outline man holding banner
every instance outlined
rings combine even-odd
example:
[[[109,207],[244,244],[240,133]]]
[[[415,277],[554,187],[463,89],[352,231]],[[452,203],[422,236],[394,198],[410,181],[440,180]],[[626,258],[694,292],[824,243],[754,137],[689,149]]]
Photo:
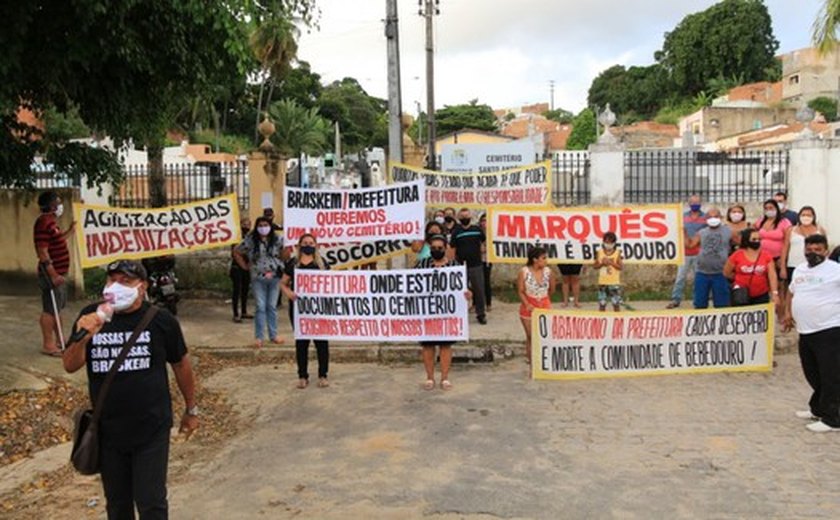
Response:
[[[487,324],[486,317],[485,298],[484,289],[485,285],[484,274],[484,266],[482,258],[482,247],[486,241],[486,236],[480,227],[472,224],[471,211],[467,208],[462,208],[459,213],[459,225],[454,229],[451,240],[456,253],[458,263],[465,264],[467,268],[469,283],[473,296],[473,304],[475,308],[478,322],[483,325]]]

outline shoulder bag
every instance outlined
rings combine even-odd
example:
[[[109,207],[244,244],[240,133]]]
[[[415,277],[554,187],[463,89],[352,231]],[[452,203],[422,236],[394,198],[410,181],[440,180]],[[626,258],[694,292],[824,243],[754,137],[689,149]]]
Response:
[[[744,306],[749,305],[750,299],[749,291],[756,268],[761,256],[761,252],[759,252],[755,262],[754,262],[752,271],[749,278],[746,286],[736,286],[732,288],[731,295],[731,302],[732,306]]]
[[[78,410],[74,416],[74,422],[73,445],[71,453],[71,463],[80,474],[91,475],[99,473],[100,469],[98,425],[107,394],[118,369],[123,363],[142,332],[151,321],[159,309],[156,305],[151,305],[120,352],[118,356],[110,368],[100,389],[93,409]]]

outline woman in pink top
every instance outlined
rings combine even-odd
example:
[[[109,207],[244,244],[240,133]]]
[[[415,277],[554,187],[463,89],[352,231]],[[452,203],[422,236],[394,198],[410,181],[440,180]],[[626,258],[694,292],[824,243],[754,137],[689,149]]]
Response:
[[[783,217],[776,201],[772,199],[768,199],[763,205],[764,211],[764,217],[756,222],[755,226],[759,233],[761,241],[761,251],[769,255],[778,263],[782,255],[786,231],[791,225],[790,221]],[[777,269],[782,268],[778,264]]]

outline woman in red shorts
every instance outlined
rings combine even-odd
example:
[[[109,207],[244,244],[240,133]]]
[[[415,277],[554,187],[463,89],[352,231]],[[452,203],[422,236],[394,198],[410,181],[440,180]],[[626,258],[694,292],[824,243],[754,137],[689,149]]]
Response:
[[[518,291],[521,302],[519,313],[526,337],[526,358],[529,365],[531,361],[531,314],[535,308],[548,309],[552,306],[550,297],[553,293],[556,285],[556,280],[552,272],[547,265],[547,250],[541,247],[535,247],[529,251],[527,263],[520,271],[517,283]]]

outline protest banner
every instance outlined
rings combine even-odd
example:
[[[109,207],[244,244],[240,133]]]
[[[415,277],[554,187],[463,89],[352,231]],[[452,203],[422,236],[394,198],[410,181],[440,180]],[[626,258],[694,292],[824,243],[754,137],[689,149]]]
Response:
[[[413,242],[409,240],[380,240],[371,242],[319,245],[320,256],[331,269],[346,269],[409,253]]]
[[[81,204],[74,205],[74,216],[76,223],[76,236],[80,254],[80,263],[83,268],[105,264],[117,259],[139,259],[215,248],[236,244],[241,240],[240,235],[239,215],[236,193],[219,197],[180,205],[161,208],[119,208]]]
[[[381,187],[346,190],[320,190],[285,187],[284,194],[285,245],[295,245],[303,234],[312,233],[319,242],[332,243],[363,242],[381,240],[420,240],[424,239],[425,188],[422,180],[406,183]]]
[[[573,312],[538,310],[532,315],[532,376],[536,379],[577,379],[722,372],[758,372],[771,370],[774,333],[774,309],[771,305],[714,309],[646,311],[627,313]]]
[[[466,270],[464,266],[443,268],[381,271],[336,271],[296,270],[294,288],[296,295],[294,321],[295,339],[303,338],[348,341],[457,341],[469,339],[466,293],[467,287]]]
[[[502,143],[451,143],[442,145],[438,163],[444,172],[479,173],[496,172],[521,167],[533,163],[538,155],[542,153],[541,147],[528,137],[521,140]]]
[[[421,179],[425,180],[426,192],[426,204],[435,207],[450,206],[483,209],[493,205],[528,206],[540,205],[545,206],[551,204],[551,162],[547,161],[518,168],[496,172],[484,173],[449,173],[423,169],[397,163],[389,167],[390,182],[405,182]]]
[[[683,260],[682,212],[679,205],[661,205],[606,208],[574,207],[550,209],[541,208],[501,207],[490,207],[488,215],[488,260],[492,263],[506,263],[523,264],[527,259],[528,250],[538,245],[547,249],[548,262],[552,264],[582,264],[592,262],[601,244],[604,233],[612,230],[617,236],[617,246],[621,251],[625,263],[650,264],[681,264]]]

